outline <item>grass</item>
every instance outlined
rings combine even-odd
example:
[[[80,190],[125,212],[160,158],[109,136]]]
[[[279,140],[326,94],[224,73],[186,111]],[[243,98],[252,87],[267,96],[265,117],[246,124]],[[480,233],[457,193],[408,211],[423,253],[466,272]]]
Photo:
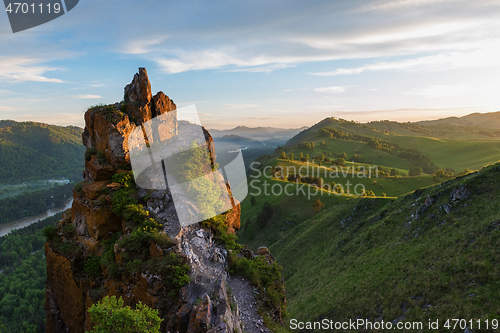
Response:
[[[500,160],[500,145],[494,141],[467,141],[449,140],[419,137],[393,137],[391,140],[403,146],[414,147],[430,157],[434,163],[442,167],[450,167],[454,169],[458,172],[466,168],[473,170],[478,170],[489,164],[494,163]]]
[[[305,174],[306,170],[311,175],[321,176],[325,182],[331,183],[337,183],[342,184],[347,191],[346,183],[355,184],[351,188],[351,193],[354,193],[354,188],[356,184],[362,184],[366,190],[374,191],[377,196],[381,196],[383,192],[389,197],[396,197],[414,190],[436,184],[441,181],[436,179],[431,175],[425,175],[410,177],[377,177],[373,167],[373,173],[368,172],[370,167],[375,166],[362,163],[347,163],[343,169],[334,169],[329,165],[319,167],[319,166],[297,161],[276,160],[273,164],[280,165],[289,170],[300,170]],[[367,170],[366,176],[358,173],[359,170]],[[362,186],[359,186],[358,193],[361,193]],[[407,173],[407,170],[401,169],[397,170]],[[354,167],[354,177],[352,171]]]
[[[484,319],[499,319],[500,275],[500,204],[499,200],[500,163],[478,172],[447,181],[439,185],[416,191],[396,199],[335,197],[335,200],[325,198],[326,210],[316,215],[306,209],[309,205],[300,197],[270,197],[269,201],[282,209],[286,216],[295,216],[294,224],[286,224],[279,213],[266,229],[258,233],[250,243],[269,246],[278,263],[282,264],[287,294],[289,317],[304,321],[326,318],[337,320],[348,318],[382,319],[386,321],[424,321],[451,318]],[[248,199],[243,202],[243,212],[248,217],[257,216],[263,202],[259,197],[253,207]],[[454,201],[457,191],[462,191],[465,197]]]
[[[321,135],[316,131],[323,127],[330,127],[339,129],[345,132],[363,135],[394,142],[404,148],[413,148],[430,157],[433,163],[442,168],[449,167],[458,172],[466,168],[477,170],[489,164],[494,163],[500,160],[500,147],[497,141],[492,141],[490,137],[481,140],[481,136],[466,136],[458,135],[450,139],[450,132],[444,135],[435,131],[428,136],[422,136],[423,134],[399,129],[393,123],[391,129],[399,133],[384,131],[386,124],[365,125],[341,120],[332,120],[328,118],[317,124],[305,132],[291,139],[287,144],[292,145],[284,149],[288,153],[293,152],[296,158],[301,151],[304,155],[316,156],[325,152],[332,154],[345,152],[348,158],[356,153],[364,156],[366,161],[374,164],[389,165],[397,168],[409,170],[412,165],[409,161],[388,153],[373,149],[365,143],[350,141],[330,139]],[[295,145],[302,141],[310,141],[315,143],[315,147],[311,150],[300,149]],[[437,138],[429,137],[436,134]],[[323,140],[327,145],[321,145]],[[373,128],[378,125],[380,129]]]

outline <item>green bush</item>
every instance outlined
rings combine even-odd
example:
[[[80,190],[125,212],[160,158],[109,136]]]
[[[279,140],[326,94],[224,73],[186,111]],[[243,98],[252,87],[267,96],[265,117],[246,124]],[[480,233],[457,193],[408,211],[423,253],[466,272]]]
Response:
[[[185,263],[185,258],[181,255],[174,253],[170,253],[162,258],[149,260],[148,262],[144,263],[144,269],[155,274],[161,275],[165,287],[170,290],[168,295],[171,297],[177,297],[179,289],[190,282],[189,272],[191,267]]]
[[[92,305],[88,311],[91,318],[91,322],[95,325],[90,333],[159,333],[160,326],[162,319],[159,318],[158,311],[150,308],[140,302],[136,306],[136,310],[124,305],[123,299],[121,297],[117,300],[115,296],[110,297],[106,296],[99,303]]]
[[[97,256],[90,255],[86,261],[84,265],[84,271],[91,276],[96,276],[100,275],[102,271],[100,263],[101,263],[101,258]]]
[[[62,233],[64,237],[68,238],[72,238],[77,236],[77,232],[76,229],[73,224],[67,224],[62,227]]]
[[[91,156],[97,154],[97,151],[96,147],[90,147],[92,148],[87,149],[85,153],[85,158],[88,162],[89,161],[91,160]]]
[[[79,182],[81,183],[77,183],[74,188],[75,191],[81,195],[83,192],[83,183],[85,182]]]
[[[270,309],[279,308],[283,309],[285,312],[285,307],[284,303],[285,295],[283,294],[284,288],[283,280],[281,276],[282,267],[275,262],[270,264],[265,257],[260,255],[253,259],[239,258],[237,254],[233,253],[230,257],[230,270],[231,274],[238,273],[245,276],[250,279],[251,282],[259,288],[259,295],[265,306]]]
[[[96,196],[99,196],[103,194],[110,194],[110,192],[111,192],[109,188],[105,186],[106,187],[102,187],[97,193]]]
[[[57,233],[56,228],[52,225],[45,227],[42,231],[43,236],[48,240],[46,241],[52,241],[58,236]]]
[[[227,249],[236,250],[240,250],[242,246],[237,243],[237,236],[228,232],[229,228],[227,224],[227,219],[225,214],[221,214],[201,222],[202,226],[206,227],[211,229],[214,235],[216,240],[223,244]]]
[[[107,159],[107,158],[103,152],[97,152],[96,157],[97,155],[97,159],[99,163],[99,164],[104,165],[110,164],[109,163]]]

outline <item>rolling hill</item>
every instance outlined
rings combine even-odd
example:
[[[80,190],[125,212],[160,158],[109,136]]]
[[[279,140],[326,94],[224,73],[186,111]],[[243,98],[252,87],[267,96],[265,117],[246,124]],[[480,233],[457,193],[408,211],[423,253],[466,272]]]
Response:
[[[395,325],[399,322],[423,322],[439,319],[442,329],[447,318],[462,318],[473,319],[475,323],[466,322],[467,327],[478,330],[477,320],[481,320],[483,332],[492,332],[496,330],[485,330],[484,320],[500,319],[498,304],[500,277],[500,204],[499,198],[500,162],[476,172],[407,194],[396,199],[374,198],[358,198],[319,194],[311,198],[304,195],[258,195],[253,203],[248,197],[242,204],[244,226],[239,232],[240,239],[251,247],[264,244],[269,247],[277,260],[283,267],[290,317],[300,321],[320,321],[324,319],[342,321],[348,318],[390,322]],[[313,212],[313,201],[319,198],[325,205],[321,212]]]
[[[486,136],[489,140],[478,140],[477,137],[486,137],[478,133],[468,133],[471,138],[467,139],[459,133],[454,135],[459,136],[461,140],[448,138],[454,129],[445,131],[443,135],[433,136],[435,132],[432,128],[413,123],[379,122],[373,122],[366,124],[334,118],[326,118],[308,129],[301,132],[287,142],[284,149],[288,155],[291,151],[295,155],[300,152],[314,156],[324,153],[332,155],[345,152],[348,158],[356,154],[363,156],[366,163],[385,165],[409,170],[413,166],[418,165],[422,167],[426,173],[432,173],[439,168],[452,168],[456,173],[466,168],[476,170],[500,160],[500,148],[495,136]],[[316,146],[309,151],[299,147],[306,142],[312,142]]]
[[[226,130],[210,129],[208,130],[214,138],[218,138],[227,135],[235,135],[256,140],[263,141],[273,139],[277,139],[282,141],[286,141],[295,135],[302,130],[306,129],[308,127],[304,127],[296,129],[288,129],[268,127],[257,127],[253,128],[244,126],[238,126],[234,128]]]
[[[249,178],[249,195],[242,203],[242,226],[237,235],[251,250],[263,245],[268,246],[283,269],[290,317],[296,322],[342,321],[355,318],[373,322],[385,321],[391,324],[419,322],[425,325],[431,320],[440,319],[440,329],[446,330],[446,318],[465,318],[475,320],[462,323],[472,331],[495,332],[490,323],[500,319],[498,304],[500,277],[500,202],[498,198],[500,194],[500,148],[495,140],[475,140],[471,132],[468,139],[457,140],[446,138],[458,126],[468,132],[472,127],[450,124],[427,125],[381,121],[365,124],[333,118],[327,118],[298,134],[272,155],[258,158],[260,165],[253,168]],[[439,178],[431,174],[412,176],[404,175],[416,164],[423,161],[440,168],[450,167],[458,171],[468,168],[481,170],[474,172],[466,171],[458,177]],[[362,184],[367,191],[362,195],[337,191],[337,186],[348,181],[353,185]],[[372,165],[386,172],[380,176],[365,176]],[[423,326],[415,331],[427,331],[428,326]],[[364,161],[349,161],[363,156]],[[370,331],[363,327],[357,327],[358,331]],[[491,325],[485,330],[486,319]],[[448,132],[438,135],[446,127]]]
[[[496,112],[482,113],[474,113],[461,117],[451,117],[443,118],[436,120],[424,121],[416,122],[418,124],[426,126],[447,125],[451,125],[473,127],[479,127],[491,129],[495,129],[500,130],[500,111]]]
[[[83,165],[83,154],[86,148],[81,145],[81,137],[82,129],[74,126],[64,127],[33,122],[17,122],[10,120],[0,120],[0,170],[0,182],[4,183],[35,179],[43,179],[55,177],[63,177],[74,178],[80,176]]]

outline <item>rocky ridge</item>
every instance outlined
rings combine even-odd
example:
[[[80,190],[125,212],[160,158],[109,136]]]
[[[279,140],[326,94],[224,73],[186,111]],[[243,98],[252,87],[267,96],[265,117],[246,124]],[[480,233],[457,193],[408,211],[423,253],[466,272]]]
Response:
[[[161,92],[153,96],[146,69],[140,68],[130,84],[125,87],[124,102],[89,109],[85,114],[85,127],[82,139],[87,149],[83,182],[74,187],[73,204],[49,235],[45,248],[47,260],[47,283],[45,307],[47,314],[47,332],[83,332],[92,330],[92,324],[87,310],[105,296],[123,297],[125,305],[133,306],[139,301],[158,311],[162,319],[161,332],[243,332],[246,328],[240,316],[241,310],[237,300],[228,290],[228,268],[232,259],[243,258],[243,254],[225,247],[209,223],[195,224],[181,228],[169,189],[147,190],[136,187],[131,178],[130,153],[128,149],[128,137],[135,128],[157,116],[176,111],[175,102]],[[218,217],[223,220],[222,230],[230,234],[240,227],[240,205],[233,199],[233,209]],[[161,137],[167,138],[176,134],[177,124],[175,116]],[[213,155],[213,141],[209,133],[205,130],[206,146]],[[124,202],[130,203],[123,212],[118,209]],[[257,257],[252,252],[249,257]]]

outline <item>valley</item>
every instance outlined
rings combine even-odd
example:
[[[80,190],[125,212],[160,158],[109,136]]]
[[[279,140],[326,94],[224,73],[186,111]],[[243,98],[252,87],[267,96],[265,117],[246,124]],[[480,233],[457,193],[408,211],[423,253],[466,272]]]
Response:
[[[451,317],[491,319],[500,319],[497,304],[500,254],[497,250],[500,241],[498,187],[500,179],[499,146],[495,140],[455,140],[381,131],[368,125],[329,118],[300,133],[270,155],[259,158],[248,178],[249,195],[242,203],[242,228],[236,233],[242,243],[252,249],[267,245],[283,268],[290,318],[300,321],[342,320],[346,318],[360,318],[374,321],[382,319],[393,323]],[[414,149],[422,158],[411,161],[397,153],[375,149],[368,143],[373,139],[384,140],[382,147],[394,142],[400,149]],[[335,192],[335,185],[347,183],[362,184],[367,193],[360,195]],[[434,172],[408,176],[420,160],[434,168]],[[343,132],[343,139],[326,137],[322,128],[333,128]],[[349,156],[363,157],[365,162],[349,162]],[[378,177],[373,173],[369,176],[370,167],[382,170]],[[392,131],[400,125],[391,123]],[[425,132],[424,125],[417,128]]]

